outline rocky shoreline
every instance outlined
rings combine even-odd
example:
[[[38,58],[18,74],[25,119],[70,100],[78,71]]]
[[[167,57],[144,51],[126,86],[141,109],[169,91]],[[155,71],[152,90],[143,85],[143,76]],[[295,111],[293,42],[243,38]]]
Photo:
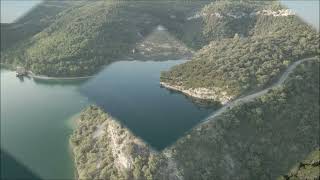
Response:
[[[234,97],[227,95],[227,93],[223,91],[219,88],[214,89],[200,88],[190,88],[188,89],[182,86],[174,85],[164,82],[160,82],[160,85],[171,90],[178,91],[189,96],[202,100],[210,100],[219,102],[224,105],[231,101]]]
[[[70,144],[74,157],[76,171],[75,173],[77,179],[156,179],[165,179],[176,180],[181,179],[175,162],[168,153],[160,152],[155,151],[142,140],[134,135],[130,130],[124,127],[116,120],[104,112],[99,108],[95,106],[90,106],[81,113],[79,118],[77,121],[77,126],[70,138]]]

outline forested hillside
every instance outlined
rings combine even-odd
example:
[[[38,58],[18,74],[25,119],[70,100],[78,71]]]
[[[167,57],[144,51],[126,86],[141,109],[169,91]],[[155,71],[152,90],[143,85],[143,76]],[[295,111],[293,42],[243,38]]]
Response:
[[[283,87],[277,88],[258,98],[252,102],[242,104],[235,107],[215,118],[214,121],[209,121],[195,128],[189,133],[175,144],[171,148],[173,154],[183,172],[185,179],[263,179],[275,179],[281,175],[286,174],[297,163],[303,159],[311,152],[319,147],[319,81],[319,59],[299,65],[286,81]]]
[[[97,107],[91,106],[83,111],[77,121],[76,128],[70,139],[75,159],[76,171],[79,179],[165,179],[175,180],[180,179],[192,180],[197,179],[205,180],[218,179],[275,179],[287,173],[296,164],[303,159],[311,152],[320,147],[318,133],[320,128],[319,121],[319,86],[320,82],[319,75],[320,59],[315,59],[299,65],[284,83],[284,85],[274,89],[253,101],[237,105],[214,119],[205,122],[194,128],[170,147],[161,152],[154,151],[140,139],[135,136],[131,131]],[[298,165],[299,169],[294,168],[289,175],[311,179],[318,171],[314,166],[318,162],[316,154],[312,153],[310,157]]]
[[[281,6],[276,2],[269,3],[261,2],[251,3],[250,1],[236,2],[221,1],[209,5],[205,7],[202,13],[205,23],[205,32],[209,39],[213,39],[209,44],[198,51],[192,60],[184,64],[173,67],[170,71],[162,73],[161,81],[171,85],[183,87],[187,90],[189,89],[204,88],[209,90],[220,89],[218,94],[227,93],[228,96],[233,98],[243,93],[265,87],[277,78],[289,64],[301,58],[314,56],[319,54],[319,34],[311,27],[303,22],[290,11]]]
[[[45,28],[55,21],[55,18],[58,14],[72,5],[75,5],[75,2],[65,1],[58,2],[54,1],[47,1],[42,3],[34,8],[28,13],[19,19],[14,22],[10,23],[5,23],[1,24],[1,51],[12,46],[13,45],[21,42],[21,40],[27,39],[40,32]]]
[[[77,122],[76,129],[72,135],[70,141],[74,156],[76,168],[77,179],[104,179],[117,180],[121,179],[150,180],[154,179],[173,180],[178,180],[177,175],[177,169],[172,164],[172,163],[164,154],[158,153],[153,150],[140,139],[133,135],[133,133],[116,120],[99,108],[95,106],[90,106],[82,112]]]
[[[320,150],[318,149],[309,154],[306,158],[298,163],[285,175],[280,176],[278,179],[279,180],[297,180],[302,179],[311,180],[319,178],[320,174]]]
[[[200,9],[204,3],[200,2],[195,3],[173,2],[169,3],[161,2],[136,2],[116,1],[110,0],[108,1],[100,1],[76,2],[55,16],[49,25],[38,33],[33,32],[14,46],[2,52],[2,63],[11,64],[20,64],[31,70],[37,74],[42,74],[52,76],[82,76],[96,73],[102,66],[109,63],[131,55],[132,50],[152,32],[160,25],[164,26],[173,37],[184,42],[188,46],[192,48],[197,26],[191,30],[190,24],[198,23],[197,20],[192,22],[186,21],[186,17],[193,14],[193,12]],[[10,43],[10,39],[7,39],[5,44]],[[6,30],[2,36],[7,36]],[[30,18],[41,16],[32,15]]]

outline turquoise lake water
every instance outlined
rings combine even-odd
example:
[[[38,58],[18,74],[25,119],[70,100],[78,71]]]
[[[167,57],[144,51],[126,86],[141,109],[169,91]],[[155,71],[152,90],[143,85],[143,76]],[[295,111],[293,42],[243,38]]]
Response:
[[[73,177],[73,164],[68,147],[68,140],[69,136],[72,131],[68,120],[87,106],[88,102],[86,98],[81,95],[78,90],[79,82],[73,82],[69,84],[49,83],[44,84],[36,82],[30,79],[24,78],[23,82],[16,77],[14,72],[1,69],[1,149],[7,152],[17,161],[28,168],[36,175],[42,178],[69,178]]]
[[[164,62],[121,62],[112,64],[90,81],[79,81],[59,82],[35,81],[26,78],[22,81],[15,77],[14,72],[1,69],[1,149],[5,151],[21,165],[27,167],[36,176],[46,179],[69,179],[73,177],[73,164],[68,144],[68,138],[72,132],[70,119],[91,103],[95,103],[101,106],[122,122],[136,134],[155,147],[161,149],[169,145],[190,128],[213,111],[215,107],[208,109],[194,104],[182,94],[171,92],[159,86],[159,72],[181,62],[177,61],[168,61]],[[319,0],[302,1],[280,0],[284,5],[296,11],[299,16],[319,30]],[[24,1],[22,5],[20,1],[1,1],[1,9],[7,9],[1,12],[1,22],[12,22],[21,16],[21,12],[26,12],[34,6],[34,1]],[[6,165],[2,158],[1,165]]]
[[[24,77],[23,81],[16,77],[14,72],[2,69],[1,74],[1,148],[36,175],[42,178],[60,178],[69,179],[73,177],[73,164],[69,148],[68,140],[72,130],[71,126],[73,117],[90,104],[96,104],[102,107],[140,137],[157,149],[162,149],[169,145],[200,121],[213,112],[215,108],[206,108],[197,105],[183,95],[160,87],[159,83],[160,71],[166,70],[175,65],[185,61],[177,61],[152,62],[130,61],[123,61],[114,63],[108,66],[95,77],[86,81],[35,81]]]
[[[160,150],[175,142],[182,135],[214,111],[217,107],[211,106],[208,108],[196,104],[182,94],[173,92],[161,87],[159,83],[160,72],[169,68],[174,65],[185,62],[181,60],[177,61],[151,62],[133,61],[123,61],[112,64],[100,73],[93,79],[84,84],[80,89],[81,93],[116,118],[126,126],[133,132],[155,148]]]

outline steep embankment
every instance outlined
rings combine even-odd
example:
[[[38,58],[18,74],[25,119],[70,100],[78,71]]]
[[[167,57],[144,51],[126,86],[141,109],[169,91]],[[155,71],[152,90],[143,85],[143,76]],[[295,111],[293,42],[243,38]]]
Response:
[[[169,179],[176,180],[180,179],[178,171],[174,162],[165,155],[154,151],[140,139],[134,136],[128,129],[124,127],[118,122],[97,107],[91,106],[82,112],[79,119],[77,121],[77,127],[70,139],[76,164],[76,171],[78,179],[112,179],[116,180],[121,179]]]
[[[37,31],[31,33],[13,46],[2,51],[1,56],[2,63],[24,66],[36,74],[51,76],[82,76],[91,75],[97,72],[103,65],[132,56],[134,48],[138,50],[134,55],[141,53],[148,58],[153,53],[159,56],[165,55],[165,57],[171,56],[174,58],[180,58],[191,52],[192,43],[189,39],[189,29],[185,29],[198,21],[185,21],[188,14],[202,7],[201,3],[188,3],[178,2],[174,3],[154,2],[134,2],[110,0],[111,1],[101,1],[71,2],[70,5],[52,17],[50,22]],[[167,28],[167,36],[153,34],[159,24]],[[32,15],[32,13],[37,13],[41,6],[35,11],[30,11],[30,18],[39,16]],[[168,42],[163,43],[157,39],[162,38]],[[4,31],[1,36],[7,36],[8,31]],[[7,39],[3,44],[9,44],[11,39]],[[46,17],[43,13],[38,17]],[[166,50],[170,50],[168,54],[164,54]],[[23,24],[20,21],[17,25]],[[27,30],[22,27],[22,30]]]
[[[213,116],[203,123],[193,129],[184,137],[179,140],[170,148],[173,156],[182,172],[185,179],[276,179],[279,175],[287,173],[291,167],[306,156],[310,152],[319,147],[319,78],[319,59],[305,62],[299,65],[295,69],[284,82],[282,86],[275,87],[264,94],[251,101],[236,104],[217,116]]]
[[[177,142],[162,152],[155,152],[141,140],[137,138],[127,129],[123,127],[97,107],[91,107],[83,112],[78,122],[78,126],[71,138],[71,142],[75,156],[77,170],[80,178],[103,178],[146,179],[150,178],[159,179],[262,179],[272,179],[287,172],[289,168],[312,150],[318,147],[319,141],[317,134],[319,130],[319,59],[306,59],[298,61],[285,72],[280,80],[271,87],[249,96],[243,97],[241,103],[236,103],[220,113],[210,117],[207,121],[194,128]]]
[[[252,3],[244,1],[242,2],[234,3],[226,2],[213,3],[205,7],[201,13],[200,18],[204,18],[205,26],[210,30],[207,30],[207,36],[214,40],[210,44],[204,47],[195,54],[191,61],[174,67],[170,70],[161,74],[161,84],[169,88],[178,90],[196,98],[209,99],[225,103],[243,94],[261,89],[268,86],[278,78],[289,65],[298,60],[305,57],[310,57],[319,54],[319,34],[314,29],[303,22],[291,11],[282,7],[274,2],[262,2]],[[242,21],[246,22],[248,26],[241,26]],[[235,27],[243,27],[241,30]]]

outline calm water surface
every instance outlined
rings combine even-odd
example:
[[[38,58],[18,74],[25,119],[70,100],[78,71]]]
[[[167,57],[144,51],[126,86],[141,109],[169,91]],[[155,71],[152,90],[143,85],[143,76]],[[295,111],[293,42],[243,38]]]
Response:
[[[70,119],[88,105],[94,103],[99,105],[129,128],[136,134],[156,148],[161,149],[169,145],[200,121],[215,109],[202,108],[194,104],[183,95],[171,92],[159,86],[159,72],[184,61],[147,62],[127,61],[115,63],[107,67],[94,78],[88,81],[51,82],[45,81],[40,82],[25,78],[23,82],[16,77],[14,72],[1,69],[1,149],[5,151],[21,164],[27,167],[36,175],[42,178],[69,179],[73,177],[73,164],[68,144],[69,137],[72,132],[70,125]]]
[[[81,95],[78,90],[79,83],[73,82],[69,84],[49,83],[44,84],[25,78],[23,82],[16,78],[14,72],[1,69],[1,149],[5,151],[13,157],[16,161],[25,166],[36,175],[42,178],[73,178],[73,164],[68,147],[68,139],[72,130],[68,125],[67,120],[87,106],[88,102],[86,98]]]
[[[182,59],[178,61],[152,62],[131,61],[123,61],[115,63],[109,66],[96,77],[81,87],[81,91],[84,96],[88,97],[90,101],[94,102],[120,121],[137,135],[157,149],[161,150],[175,141],[188,130],[210,114],[217,107],[207,108],[202,108],[193,103],[183,95],[179,93],[174,93],[164,88],[160,87],[159,82],[160,72],[169,68],[174,65],[184,62]]]

